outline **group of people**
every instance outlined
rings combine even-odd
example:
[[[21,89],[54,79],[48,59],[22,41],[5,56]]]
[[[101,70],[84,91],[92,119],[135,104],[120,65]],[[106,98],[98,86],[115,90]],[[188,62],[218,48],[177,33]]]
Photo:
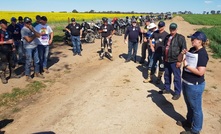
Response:
[[[136,56],[137,54],[138,43],[142,43],[140,64],[145,63],[146,55],[148,51],[147,62],[147,68],[148,78],[143,81],[145,83],[154,83],[154,76],[157,67],[159,68],[157,77],[156,84],[162,83],[161,78],[164,74],[164,86],[163,90],[159,91],[159,94],[173,94],[172,100],[179,100],[182,90],[187,107],[187,115],[185,121],[177,121],[177,125],[190,128],[190,131],[184,131],[180,134],[199,134],[202,128],[203,121],[202,102],[202,95],[205,88],[205,80],[204,76],[206,69],[207,64],[209,59],[205,47],[208,44],[206,35],[202,32],[198,31],[192,35],[187,37],[191,39],[192,46],[188,51],[187,48],[186,41],[184,36],[178,33],[177,34],[178,26],[176,23],[171,23],[169,26],[169,34],[165,30],[165,21],[159,21],[157,25],[148,18],[145,21],[145,26],[143,30],[138,26],[136,20],[132,20],[132,25],[128,27],[124,37],[125,43],[127,43],[127,37],[128,39],[128,55],[125,61],[126,62],[132,61],[137,62]],[[174,85],[174,92],[171,91],[172,73],[174,77],[173,81]],[[181,72],[182,63],[183,64],[183,68]],[[141,42],[143,37],[143,43]]]
[[[53,31],[49,25],[47,25],[47,16],[42,16],[36,15],[36,22],[32,23],[32,19],[28,17],[24,17],[20,16],[18,18],[19,22],[17,24],[17,19],[14,17],[11,18],[11,22],[10,26],[5,19],[0,19],[0,28],[1,26],[0,33],[0,75],[2,83],[4,84],[8,83],[8,79],[6,75],[7,66],[10,71],[10,78],[17,78],[21,77],[14,72],[14,71],[17,64],[24,65],[25,71],[26,81],[32,81],[31,72],[31,68],[34,67],[34,77],[44,78],[43,73],[49,73],[47,63],[49,51],[49,45],[51,45],[53,40]]]
[[[197,31],[192,35],[187,37],[191,39],[192,46],[187,52],[187,47],[185,37],[177,32],[179,26],[175,23],[171,23],[169,27],[169,34],[165,29],[165,21],[159,21],[157,26],[150,18],[145,18],[145,26],[143,31],[139,25],[138,26],[136,18],[131,18],[131,25],[127,27],[124,38],[125,43],[128,44],[128,54],[125,63],[132,61],[137,62],[137,56],[138,44],[142,42],[142,50],[140,62],[141,64],[145,63],[147,57],[147,69],[148,77],[142,82],[147,83],[154,83],[154,76],[158,67],[159,69],[156,84],[162,83],[161,79],[164,74],[164,89],[158,92],[161,94],[171,94],[172,73],[174,76],[174,91],[172,99],[177,100],[179,99],[182,91],[187,107],[188,112],[186,121],[178,121],[177,124],[183,126],[191,128],[191,131],[185,131],[180,134],[198,134],[202,128],[203,119],[202,106],[202,95],[205,88],[205,81],[204,76],[208,60],[208,55],[204,46],[207,44],[207,36],[202,32]],[[34,76],[37,77],[44,78],[43,72],[48,73],[47,60],[48,59],[49,47],[52,43],[53,39],[53,31],[50,26],[47,25],[47,17],[43,16],[36,16],[36,22],[32,24],[32,20],[28,17],[23,18],[21,17],[17,18],[20,22],[16,23],[17,19],[13,17],[11,19],[11,24],[7,26],[8,22],[4,19],[0,20],[0,74],[3,85],[4,84],[8,83],[5,74],[8,65],[11,72],[11,77],[18,77],[14,72],[16,62],[20,64],[25,64],[25,73],[27,81],[31,81],[31,67],[34,66]],[[112,37],[115,31],[112,25],[108,23],[108,18],[104,17],[102,19],[103,23],[99,30],[101,34],[101,44],[100,59],[103,59],[107,55],[112,61]],[[75,18],[71,18],[71,23],[66,26],[66,30],[71,34],[71,38],[73,45],[73,56],[77,55],[82,56],[80,46],[81,44],[80,39],[82,35],[82,25],[76,22]],[[14,57],[15,51],[17,51],[18,55],[18,59]],[[182,63],[184,68],[181,70]]]

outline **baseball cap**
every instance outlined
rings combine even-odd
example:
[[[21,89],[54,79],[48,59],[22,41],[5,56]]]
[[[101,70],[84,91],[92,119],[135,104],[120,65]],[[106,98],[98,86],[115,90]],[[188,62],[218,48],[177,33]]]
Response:
[[[158,24],[158,27],[164,27],[165,26],[165,22],[164,21],[160,21]]]
[[[29,23],[32,22],[31,18],[27,17],[25,17],[24,20],[25,23]]]
[[[75,18],[71,18],[71,22],[75,22]]]
[[[175,23],[171,23],[169,27],[169,29],[175,30],[176,28],[177,30],[177,24]]]
[[[16,22],[17,20],[14,16],[13,18],[12,16],[11,21]]]
[[[206,36],[203,32],[197,31],[192,35],[186,37],[193,39],[198,39],[203,41],[204,42],[208,41],[207,40],[207,37]]]
[[[155,23],[151,23],[146,27],[149,29],[155,28],[156,26],[156,24]]]
[[[1,19],[0,22],[0,24],[5,24],[6,26],[8,22],[4,19]]]
[[[108,18],[104,17],[101,19],[105,22],[109,21],[108,20]]]
[[[132,20],[132,24],[134,22],[137,22],[135,18],[133,18]]]
[[[45,16],[43,16],[42,15],[41,20],[46,21],[47,21],[47,17]]]
[[[18,20],[23,20],[23,18],[24,17],[20,16],[19,15]]]

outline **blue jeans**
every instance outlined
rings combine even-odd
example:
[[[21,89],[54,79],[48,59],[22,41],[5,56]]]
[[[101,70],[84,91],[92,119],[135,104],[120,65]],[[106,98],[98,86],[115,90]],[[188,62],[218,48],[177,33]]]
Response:
[[[148,47],[148,69],[152,69],[151,68],[153,64],[153,60],[154,52],[151,52],[153,51],[149,48],[151,47]],[[156,67],[157,67],[157,66],[156,65]]]
[[[33,62],[32,62],[34,59],[34,71],[35,73],[39,73],[39,56],[37,47],[33,48],[27,48],[25,49],[26,55],[25,71],[25,75],[28,76],[32,75],[31,74],[31,69],[30,69],[32,65]]]
[[[174,82],[173,80],[174,86],[174,90],[176,95],[180,95],[181,91],[181,69],[176,67],[176,62],[170,62],[172,63],[167,62],[166,61],[164,65],[165,69],[164,78],[165,81],[164,88],[169,91],[170,90],[172,75],[173,73],[174,77]]]
[[[164,70],[164,64],[163,57],[162,53],[155,52],[153,55],[153,63],[151,69],[151,75],[154,75],[156,71],[157,62],[159,61],[159,71],[163,72]]]
[[[73,52],[76,54],[80,54],[81,52],[81,48],[80,47],[81,43],[80,40],[80,36],[71,36],[71,38],[73,46]]]
[[[40,67],[41,72],[43,68],[47,68],[47,63],[49,51],[49,45],[38,45],[38,49],[40,64],[39,63]]]
[[[184,82],[182,82],[182,86],[184,99],[187,106],[187,120],[188,122],[193,124],[192,129],[193,132],[198,133],[202,129],[203,121],[202,103],[202,95],[205,88],[205,82],[202,83],[197,85],[190,85]]]
[[[134,59],[132,60],[136,61],[136,57],[138,46],[138,42],[133,42],[129,41],[128,46],[128,55],[127,60],[129,60]],[[133,55],[132,53],[133,50]]]
[[[20,41],[14,41],[15,47],[18,54],[18,62],[25,62],[23,61],[24,59],[24,50],[23,43]]]

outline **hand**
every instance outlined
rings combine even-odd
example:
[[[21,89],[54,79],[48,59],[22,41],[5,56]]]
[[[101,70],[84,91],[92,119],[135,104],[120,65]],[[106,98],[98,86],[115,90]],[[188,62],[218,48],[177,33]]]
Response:
[[[181,55],[182,53],[183,55],[187,53],[187,51],[188,50],[184,49],[181,51]]]
[[[148,39],[144,38],[144,42],[147,42],[147,40]]]
[[[34,29],[32,25],[27,25],[28,28],[32,31],[34,31]]]
[[[52,44],[52,40],[49,40],[48,44],[49,43],[50,46]]]
[[[155,52],[154,48],[152,47],[151,46],[151,51],[154,52]]]
[[[180,68],[181,66],[181,62],[176,62],[176,68]]]

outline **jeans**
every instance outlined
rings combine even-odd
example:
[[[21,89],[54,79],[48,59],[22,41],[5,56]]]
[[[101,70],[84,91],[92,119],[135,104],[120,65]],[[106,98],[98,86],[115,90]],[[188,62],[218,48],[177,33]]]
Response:
[[[41,72],[43,69],[43,68],[47,68],[47,63],[49,51],[49,45],[38,45],[38,50],[40,63],[39,64]]]
[[[128,55],[127,60],[129,60],[134,59],[132,60],[136,61],[136,57],[138,46],[138,42],[133,42],[129,41],[128,46]],[[133,55],[132,53],[133,50]]]
[[[24,50],[23,43],[20,41],[14,41],[15,47],[18,54],[18,62],[25,62],[23,61],[24,59]]]
[[[164,65],[165,69],[164,78],[165,81],[164,88],[169,91],[170,89],[172,78],[172,72],[174,76],[174,82],[173,80],[175,93],[176,95],[180,95],[181,91],[181,69],[176,67],[176,62],[170,62],[172,63],[167,62],[166,61]]]
[[[151,69],[153,64],[153,60],[154,52],[151,52],[153,51],[149,48],[151,47],[148,47],[148,62],[147,66],[148,64],[148,69]],[[155,69],[157,66],[156,64]]]
[[[193,132],[198,133],[202,129],[203,121],[202,103],[202,95],[205,88],[205,82],[202,83],[197,85],[190,85],[184,82],[182,82],[182,86],[184,99],[187,106],[187,121],[193,124],[192,129]]]
[[[39,73],[39,63],[40,59],[39,61],[39,56],[37,47],[33,48],[27,48],[25,49],[26,55],[25,71],[25,75],[28,76],[32,75],[31,74],[31,70],[30,69],[32,65],[34,59],[34,71],[35,73]]]
[[[73,53],[78,54],[82,53],[81,52],[81,49],[80,44],[81,46],[80,37],[81,36],[71,36],[71,40],[73,45]]]
[[[157,62],[159,61],[159,71],[163,72],[164,70],[164,64],[163,57],[162,53],[157,53],[156,51],[153,55],[153,63],[151,67],[151,75],[154,75],[156,71]]]

